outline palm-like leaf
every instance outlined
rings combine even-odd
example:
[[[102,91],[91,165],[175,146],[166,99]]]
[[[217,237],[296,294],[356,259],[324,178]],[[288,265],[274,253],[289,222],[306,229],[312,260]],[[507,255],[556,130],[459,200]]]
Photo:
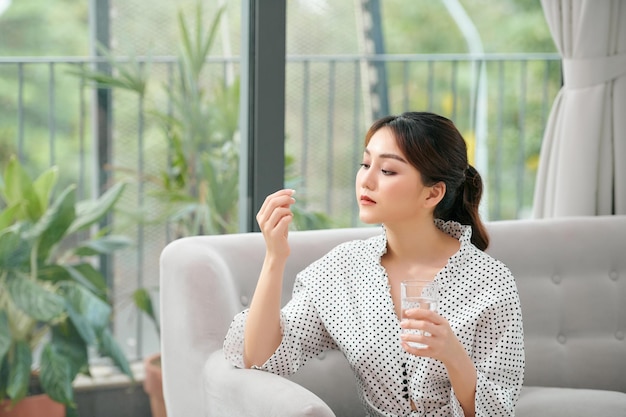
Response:
[[[94,83],[97,87],[104,88],[111,88],[120,89],[133,92],[137,94],[141,97],[145,96],[147,90],[150,67],[150,60],[148,59],[146,63],[141,63],[135,58],[131,56],[128,62],[121,62],[114,57],[107,49],[101,45],[97,45],[97,49],[105,58],[107,63],[112,69],[112,73],[94,70],[84,67],[79,67],[69,70],[70,73],[78,76]]]

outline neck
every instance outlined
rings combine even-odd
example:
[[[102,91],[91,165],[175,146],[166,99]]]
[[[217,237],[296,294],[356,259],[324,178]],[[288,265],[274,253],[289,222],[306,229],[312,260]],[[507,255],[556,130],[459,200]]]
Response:
[[[386,258],[395,262],[438,266],[438,265],[447,263],[447,259],[453,255],[459,248],[459,244],[458,240],[442,231],[435,225],[432,216],[409,225],[405,224],[401,225],[385,225],[387,238],[387,249]]]

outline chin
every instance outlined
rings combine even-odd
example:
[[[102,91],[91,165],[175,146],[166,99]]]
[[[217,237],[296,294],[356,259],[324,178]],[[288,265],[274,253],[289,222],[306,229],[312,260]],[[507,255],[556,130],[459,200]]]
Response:
[[[372,216],[364,215],[363,213],[359,213],[359,218],[361,222],[369,225],[372,224],[380,224],[381,222],[381,220]]]

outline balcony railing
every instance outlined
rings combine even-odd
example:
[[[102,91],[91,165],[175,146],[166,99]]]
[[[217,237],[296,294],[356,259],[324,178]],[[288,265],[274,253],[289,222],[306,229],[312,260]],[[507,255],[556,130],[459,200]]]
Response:
[[[306,209],[326,213],[335,227],[359,225],[354,199],[354,175],[362,154],[363,137],[372,117],[365,107],[364,67],[373,62],[384,63],[388,78],[386,86],[390,114],[409,110],[430,110],[453,119],[468,142],[470,158],[484,177],[486,188],[482,210],[484,217],[493,220],[526,217],[531,207],[536,170],[543,132],[552,102],[561,85],[560,56],[553,54],[488,54],[479,55],[307,56],[288,56],[286,72],[286,153],[290,162],[286,179],[296,187]],[[123,212],[116,216],[114,225],[136,239],[136,247],[115,257],[112,285],[116,302],[115,329],[130,357],[140,357],[158,349],[156,334],[130,304],[130,295],[137,286],[158,286],[158,257],[162,248],[172,238],[164,224],[137,221],[139,217],[156,218],[161,209],[147,197],[151,187],[146,178],[158,175],[168,164],[167,148],[158,125],[150,116],[152,110],[171,111],[172,105],[164,91],[172,87],[177,62],[175,57],[135,58],[142,65],[149,66],[150,78],[148,93],[143,103],[128,91],[114,90],[112,104],[104,120],[110,120],[111,143],[103,144],[92,124],[96,117],[94,88],[71,71],[79,67],[90,67],[101,61],[88,58],[6,58],[0,58],[0,162],[4,164],[9,154],[17,154],[31,170],[38,171],[52,165],[60,165],[62,181],[77,183],[79,196],[87,198],[97,191],[98,178],[103,177],[97,162],[98,150],[107,149],[107,174],[111,179],[134,177],[133,187],[126,193],[122,206]],[[206,82],[230,83],[238,70],[238,60],[213,58],[207,63]]]

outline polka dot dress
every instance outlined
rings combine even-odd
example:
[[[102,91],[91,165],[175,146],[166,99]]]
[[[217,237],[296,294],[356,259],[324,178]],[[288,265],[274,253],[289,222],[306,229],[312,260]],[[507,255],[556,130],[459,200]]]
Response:
[[[444,364],[434,359],[413,356],[404,351],[399,343],[400,327],[394,308],[386,273],[379,260],[386,250],[386,234],[366,239],[341,244],[297,275],[292,298],[281,312],[282,342],[272,357],[260,368],[281,375],[293,374],[311,358],[328,349],[338,349],[345,355],[356,377],[360,396],[367,414],[371,416],[464,416],[452,389]],[[437,226],[460,241],[460,249],[436,277],[440,290],[439,313],[445,318],[475,364],[478,376],[475,400],[476,416],[512,416],[522,383],[524,366],[524,353],[521,308],[514,279],[506,266],[475,247],[470,242],[471,228],[454,222],[436,220]],[[234,317],[224,344],[225,356],[236,366],[243,367],[243,334],[247,310]],[[411,399],[417,409],[411,410]]]

